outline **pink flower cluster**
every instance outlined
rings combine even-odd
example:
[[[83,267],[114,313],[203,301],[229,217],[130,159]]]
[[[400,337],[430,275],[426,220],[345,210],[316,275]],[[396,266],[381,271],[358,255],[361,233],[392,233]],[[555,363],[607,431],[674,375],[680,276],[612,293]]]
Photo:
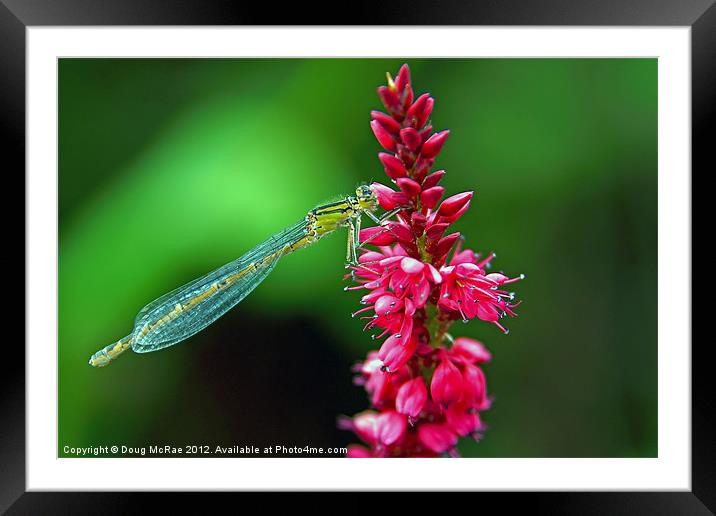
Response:
[[[460,193],[441,200],[445,191],[439,184],[445,174],[444,169],[431,173],[431,169],[450,131],[433,132],[429,120],[435,101],[428,93],[414,99],[408,65],[403,65],[394,81],[388,74],[388,85],[378,87],[378,93],[388,113],[373,110],[371,126],[376,138],[386,151],[378,155],[387,175],[397,189],[376,182],[371,186],[383,210],[401,209],[394,220],[361,231],[360,240],[375,246],[374,250],[364,249],[350,276],[356,284],[346,290],[361,290],[363,308],[354,313],[366,320],[365,328],[375,331],[374,338],[385,338],[379,350],[370,352],[366,360],[356,367],[356,383],[363,385],[369,395],[372,409],[339,421],[340,426],[353,431],[366,444],[350,446],[348,457],[397,457],[455,455],[459,437],[471,436],[478,439],[485,428],[479,414],[490,406],[485,377],[480,365],[490,360],[490,354],[481,342],[465,337],[453,338],[448,332],[453,321],[477,318],[494,324],[507,334],[499,319],[514,315],[514,294],[504,289],[507,285],[522,278],[487,271],[495,254],[482,258],[471,250],[461,248],[462,240],[459,232],[448,233],[448,228],[468,210],[474,192]]]

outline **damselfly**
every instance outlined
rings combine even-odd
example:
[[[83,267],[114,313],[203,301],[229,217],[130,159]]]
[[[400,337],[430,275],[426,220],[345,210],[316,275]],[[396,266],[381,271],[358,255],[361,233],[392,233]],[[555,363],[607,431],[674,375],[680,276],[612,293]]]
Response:
[[[358,188],[354,197],[350,196],[335,202],[314,208],[299,222],[274,235],[239,258],[159,298],[145,306],[136,316],[133,330],[129,335],[95,353],[89,360],[89,364],[95,367],[104,367],[129,348],[138,353],[144,353],[158,350],[177,344],[207,327],[250,294],[271,272],[281,257],[314,243],[322,237],[341,227],[349,228],[346,260],[350,263],[357,263],[356,249],[360,244],[359,239],[361,215],[365,214],[379,224],[400,210],[398,208],[378,218],[373,212],[378,208],[377,199],[370,186],[363,185]]]

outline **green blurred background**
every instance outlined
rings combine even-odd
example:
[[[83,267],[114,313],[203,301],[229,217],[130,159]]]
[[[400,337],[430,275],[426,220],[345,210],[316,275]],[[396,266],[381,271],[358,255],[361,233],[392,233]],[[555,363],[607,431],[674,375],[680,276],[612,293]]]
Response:
[[[158,353],[125,355],[110,367],[98,371],[86,363],[92,352],[129,333],[136,312],[152,299],[236,257],[271,234],[301,218],[308,209],[371,180],[387,181],[376,156],[380,149],[369,127],[370,109],[382,109],[374,89],[404,61],[387,59],[61,59],[59,63],[59,457],[65,446],[233,445],[342,446],[357,439],[336,427],[336,416],[366,409],[365,391],[353,385],[350,366],[377,345],[349,315],[358,305],[359,294],[343,292],[345,235],[334,236],[284,259],[264,283],[237,308],[189,341]],[[436,98],[433,126],[453,131],[435,166],[448,170],[443,183],[449,193],[476,190],[471,210],[456,224],[474,250],[497,251],[496,270],[528,276],[516,289],[523,301],[506,337],[493,326],[476,320],[453,331],[483,340],[494,355],[485,369],[495,404],[483,417],[490,429],[481,443],[462,442],[463,455],[485,457],[652,457],[657,455],[657,60],[648,59],[409,59],[416,93],[431,92]]]

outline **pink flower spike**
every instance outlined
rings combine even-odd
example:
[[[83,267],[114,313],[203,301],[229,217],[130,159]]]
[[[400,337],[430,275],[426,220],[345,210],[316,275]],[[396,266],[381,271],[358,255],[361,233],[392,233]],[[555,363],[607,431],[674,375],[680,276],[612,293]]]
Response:
[[[421,156],[428,158],[433,158],[439,153],[449,134],[449,130],[445,130],[435,134],[428,139],[423,145],[421,151]]]
[[[396,398],[396,410],[400,413],[414,418],[418,417],[423,408],[427,399],[427,389],[424,381],[421,377],[417,377],[404,383],[398,391]]]
[[[483,363],[491,361],[491,354],[481,342],[467,337],[458,337],[454,342],[451,351],[456,354],[474,363]]]
[[[410,150],[415,151],[419,148],[422,143],[422,140],[419,134],[415,129],[411,127],[407,127],[400,130],[400,136],[402,141]]]
[[[388,446],[391,445],[403,437],[405,433],[407,425],[406,417],[403,415],[391,410],[380,413],[377,419],[378,440],[383,444]]]
[[[373,120],[370,124],[377,139],[380,144],[387,150],[395,152],[397,149],[396,141],[394,139],[386,129],[377,121]]]
[[[393,155],[385,153],[379,153],[379,158],[384,166],[386,174],[392,179],[396,179],[400,177],[404,177],[408,175],[406,168],[403,164],[398,158]]]
[[[438,216],[449,217],[456,214],[460,210],[469,203],[473,195],[472,191],[452,195],[454,196],[449,197],[442,202],[438,210]]]
[[[425,208],[431,209],[435,207],[438,203],[443,194],[445,189],[441,186],[434,186],[434,187],[423,190],[420,196],[422,206]]]
[[[495,254],[483,257],[464,247],[461,232],[447,232],[450,225],[469,210],[474,191],[449,196],[441,183],[445,170],[431,172],[437,155],[441,152],[450,131],[434,132],[430,119],[436,102],[428,93],[415,95],[408,67],[404,64],[394,79],[387,73],[387,85],[378,88],[378,92],[388,111],[371,111],[371,128],[383,148],[378,156],[386,174],[395,185],[374,183],[370,187],[379,206],[386,211],[383,218],[370,217],[378,225],[360,231],[361,246],[357,264],[349,264],[344,279],[352,282],[343,290],[360,292],[360,305],[352,314],[380,345],[353,367],[354,383],[366,391],[371,410],[338,420],[338,427],[356,433],[361,445],[349,445],[348,457],[414,457],[459,456],[456,446],[461,437],[480,438],[487,427],[481,422],[481,412],[490,408],[493,398],[487,395],[487,381],[481,365],[491,359],[490,353],[481,342],[467,337],[451,338],[446,333],[455,322],[482,319],[506,332],[501,319],[518,315],[513,310],[519,305],[509,287],[524,277],[488,271]]]
[[[435,186],[436,186],[445,174],[445,170],[439,170],[434,172],[426,177],[423,182],[422,187],[426,190]]]
[[[410,198],[416,197],[420,193],[421,189],[420,184],[413,180],[407,177],[401,177],[396,180],[396,183],[401,190],[406,195]]]
[[[440,363],[435,370],[433,376],[430,387],[432,400],[442,406],[446,407],[459,400],[463,392],[463,378],[458,368],[447,357],[443,357]]]
[[[453,448],[457,442],[457,436],[446,424],[438,423],[424,423],[418,427],[418,436],[423,445],[434,452],[441,453]]]

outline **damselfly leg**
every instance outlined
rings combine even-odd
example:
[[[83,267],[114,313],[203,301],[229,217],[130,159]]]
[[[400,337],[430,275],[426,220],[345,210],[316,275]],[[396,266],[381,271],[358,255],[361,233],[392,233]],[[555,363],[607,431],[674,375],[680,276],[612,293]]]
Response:
[[[365,245],[377,237],[391,231],[388,227],[372,235],[363,242],[360,241],[361,215],[358,214],[347,222],[349,226],[347,247],[346,268],[355,267],[365,268],[364,266],[377,262],[371,262],[359,263],[358,258],[357,251],[363,249]],[[363,212],[377,224],[382,226],[383,222],[389,219],[402,210],[404,208],[396,208],[385,213],[379,218],[369,211]]]
[[[357,259],[356,244],[357,236],[360,231],[360,214],[353,219],[348,219],[348,234],[347,241],[346,262],[345,269],[356,265],[358,261]]]

